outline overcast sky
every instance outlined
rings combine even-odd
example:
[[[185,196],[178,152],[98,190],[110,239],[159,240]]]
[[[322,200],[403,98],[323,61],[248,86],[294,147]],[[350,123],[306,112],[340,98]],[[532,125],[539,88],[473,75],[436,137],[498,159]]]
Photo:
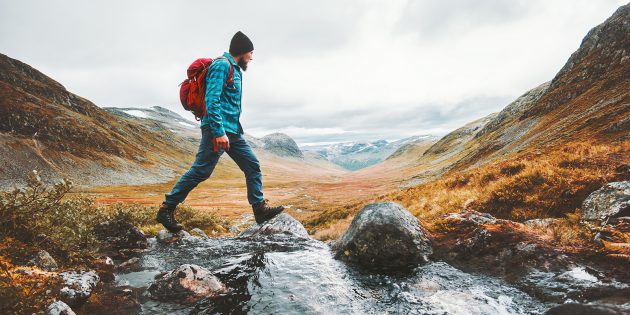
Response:
[[[423,134],[443,135],[468,122],[500,110],[524,92],[552,78],[576,49],[589,29],[601,23],[626,1],[604,0],[448,0],[420,1],[404,0],[300,1],[296,0],[238,1],[56,1],[0,0],[0,52],[29,64],[61,83],[70,91],[91,100],[99,106],[137,107],[164,106],[190,119],[193,115],[180,108],[177,85],[184,79],[187,66],[197,57],[216,57],[227,51],[232,34],[241,29],[254,43],[254,59],[244,74],[241,122],[246,132],[259,137],[272,132],[285,132],[301,144],[357,140],[394,139]]]

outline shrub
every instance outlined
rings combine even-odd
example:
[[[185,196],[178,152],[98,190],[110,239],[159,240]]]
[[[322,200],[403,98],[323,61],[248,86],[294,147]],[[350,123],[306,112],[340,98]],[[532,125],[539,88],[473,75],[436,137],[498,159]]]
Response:
[[[543,187],[547,180],[539,170],[523,173],[504,181],[493,190],[489,194],[487,198],[481,201],[481,203],[478,207],[485,212],[489,212],[497,216],[502,218],[522,220],[527,219],[522,213],[522,211],[515,211],[529,204],[531,196],[535,196],[534,191]]]
[[[504,175],[511,176],[513,176],[521,172],[525,167],[526,166],[522,163],[518,163],[514,164],[508,165],[502,168],[501,167],[500,173]]]
[[[486,174],[485,174],[481,177],[480,182],[481,185],[485,185],[498,179],[496,175],[493,173],[488,173]]]
[[[98,242],[93,233],[92,227],[104,217],[93,209],[93,198],[81,196],[66,200],[62,200],[65,194],[69,192],[72,186],[71,182],[64,180],[50,187],[45,187],[36,171],[34,171],[27,176],[27,187],[0,193],[0,227],[2,227],[2,234],[13,237],[21,242],[32,243],[38,247],[44,247],[48,250],[57,250],[61,257],[71,260],[96,252],[98,248]]]
[[[447,179],[444,183],[446,187],[451,188],[455,188],[464,186],[468,184],[470,180],[471,179],[467,176],[458,175],[451,178]]]

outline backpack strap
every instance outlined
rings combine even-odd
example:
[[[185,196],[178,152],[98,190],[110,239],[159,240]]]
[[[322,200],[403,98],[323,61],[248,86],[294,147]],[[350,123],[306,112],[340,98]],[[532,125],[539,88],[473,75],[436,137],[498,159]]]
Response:
[[[233,67],[231,63],[227,58],[228,57],[223,56],[219,58],[223,58],[227,60],[228,62],[229,68],[230,66],[230,71],[229,76],[225,84],[233,83],[234,82],[233,77]]]

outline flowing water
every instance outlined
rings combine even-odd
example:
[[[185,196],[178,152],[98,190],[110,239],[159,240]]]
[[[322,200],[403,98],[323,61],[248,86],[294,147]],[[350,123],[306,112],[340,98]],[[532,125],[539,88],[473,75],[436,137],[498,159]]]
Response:
[[[137,290],[145,290],[157,274],[187,263],[199,265],[210,270],[229,288],[229,292],[216,298],[203,300],[191,305],[155,301],[147,297],[141,300],[141,314],[358,314],[542,314],[549,306],[500,280],[486,276],[466,273],[444,262],[432,262],[401,273],[384,275],[366,271],[334,259],[328,244],[314,240],[279,234],[270,236],[201,238],[197,237],[187,237],[167,246],[151,239],[149,250],[141,257],[141,271],[116,274],[116,284],[120,287],[128,287]]]

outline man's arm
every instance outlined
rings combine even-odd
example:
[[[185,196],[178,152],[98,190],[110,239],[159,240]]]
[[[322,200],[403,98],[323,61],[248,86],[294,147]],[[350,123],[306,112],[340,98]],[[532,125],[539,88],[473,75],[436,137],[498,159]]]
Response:
[[[220,137],[226,134],[223,127],[220,104],[220,97],[229,74],[229,61],[222,59],[216,59],[211,65],[208,71],[208,75],[206,77],[206,87],[205,100],[207,113],[211,129],[214,137]]]

